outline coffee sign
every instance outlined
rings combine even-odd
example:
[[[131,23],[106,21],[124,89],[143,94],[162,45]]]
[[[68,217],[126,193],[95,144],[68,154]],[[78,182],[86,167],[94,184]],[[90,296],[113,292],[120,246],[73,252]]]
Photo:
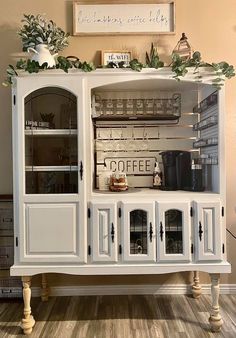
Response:
[[[108,170],[115,171],[123,172],[127,174],[128,175],[143,175],[152,174],[154,170],[155,161],[156,161],[155,157],[137,157],[133,158],[131,157],[120,157],[118,158],[105,158],[105,163]]]

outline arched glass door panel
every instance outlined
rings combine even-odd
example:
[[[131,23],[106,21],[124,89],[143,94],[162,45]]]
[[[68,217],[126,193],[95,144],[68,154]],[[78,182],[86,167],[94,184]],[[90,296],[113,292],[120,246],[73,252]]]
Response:
[[[170,209],[166,211],[165,212],[165,242],[166,254],[182,254],[183,252],[183,218],[182,211],[175,209]]]
[[[78,154],[77,101],[76,97],[70,92],[64,89],[55,87],[46,87],[37,90],[29,94],[24,100],[25,118],[25,179],[26,185],[25,189],[27,194],[46,194],[69,193],[78,193]]]
[[[136,209],[130,212],[130,254],[147,254],[147,232],[148,228],[147,219],[147,211],[140,209]]]

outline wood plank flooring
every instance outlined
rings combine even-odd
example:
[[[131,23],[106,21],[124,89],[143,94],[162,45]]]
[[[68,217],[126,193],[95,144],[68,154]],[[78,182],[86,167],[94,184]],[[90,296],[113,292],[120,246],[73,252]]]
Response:
[[[208,320],[211,303],[211,299],[210,295],[202,295],[197,301],[190,296],[180,295],[175,296],[171,295],[159,296],[146,295],[144,296],[106,296],[54,297],[50,298],[48,302],[43,302],[38,298],[33,298],[31,304],[33,313],[36,323],[30,338],[42,337],[47,338],[65,338],[69,337],[80,338],[196,338],[212,337],[219,338],[236,338],[236,295],[221,295],[220,299],[221,313],[224,323],[221,333],[212,333],[209,327]],[[23,309],[23,300],[8,300],[0,299],[0,337],[23,337],[20,325]]]

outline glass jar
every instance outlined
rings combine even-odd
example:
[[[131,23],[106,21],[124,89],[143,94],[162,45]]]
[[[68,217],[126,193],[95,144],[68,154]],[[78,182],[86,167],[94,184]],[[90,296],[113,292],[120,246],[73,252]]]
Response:
[[[116,173],[112,173],[112,175],[110,177],[110,190],[113,191],[118,191],[116,192],[122,191],[126,191],[128,188],[128,184],[127,180],[126,173],[120,172],[114,172]]]

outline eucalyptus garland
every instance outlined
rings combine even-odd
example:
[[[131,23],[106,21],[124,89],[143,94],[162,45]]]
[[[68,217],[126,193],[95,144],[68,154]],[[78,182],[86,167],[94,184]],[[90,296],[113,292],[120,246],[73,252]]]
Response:
[[[7,69],[7,77],[3,83],[4,87],[12,84],[12,78],[16,76],[18,76],[17,70],[22,70],[26,71],[30,73],[37,73],[40,71],[48,69],[48,65],[46,62],[41,65],[36,61],[32,60],[25,60],[21,59],[17,62],[15,68],[13,65],[9,65]],[[85,62],[87,61],[82,62],[77,58],[74,59],[76,60],[70,60],[70,58],[62,57],[64,56],[59,56],[57,59],[57,63],[55,67],[49,69],[61,69],[68,74],[68,70],[72,68],[79,69],[80,69],[85,72],[89,72],[93,70],[95,70],[95,66],[91,63]]]
[[[217,63],[207,63],[202,60],[200,52],[196,51],[191,58],[187,60],[183,60],[177,53],[173,53],[171,57],[172,60],[170,66],[174,77],[178,82],[187,74],[190,68],[194,70],[195,82],[202,82],[202,76],[200,70],[203,67],[207,67],[213,71],[213,75],[215,76],[212,81],[212,85],[219,90],[223,85],[226,78],[230,79],[231,77],[235,76],[235,70],[233,66],[224,61]],[[129,67],[126,66],[124,62],[120,62],[117,64],[112,62],[102,68],[128,68],[140,72],[144,68],[151,68],[158,69],[164,67],[164,62],[160,60],[157,50],[152,43],[149,55],[146,51],[146,63],[144,64],[137,59],[130,60]],[[16,63],[16,67],[9,65],[7,69],[7,77],[3,84],[6,86],[12,84],[12,77],[17,76],[17,70],[21,69],[31,73],[37,73],[40,71],[48,69],[46,62],[40,66],[39,63],[33,60],[20,60]],[[96,69],[93,63],[83,62],[75,57],[67,57],[59,56],[57,59],[56,69],[61,69],[68,73],[68,70],[73,68],[80,69],[85,72],[90,72]]]

